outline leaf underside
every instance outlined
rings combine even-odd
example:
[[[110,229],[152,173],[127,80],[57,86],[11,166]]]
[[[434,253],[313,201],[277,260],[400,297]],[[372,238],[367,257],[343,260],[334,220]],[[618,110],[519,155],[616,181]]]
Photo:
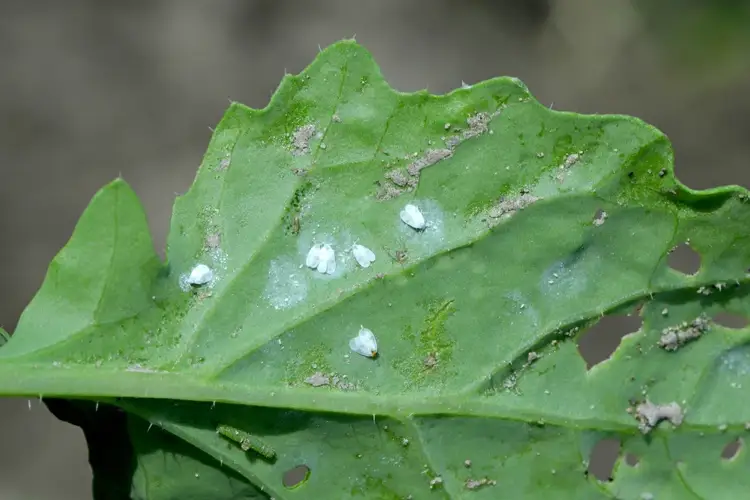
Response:
[[[132,498],[488,498],[740,498],[750,485],[747,452],[742,448],[729,460],[721,457],[724,445],[743,436],[750,417],[750,331],[711,321],[720,314],[750,315],[747,191],[737,186],[694,192],[675,180],[671,146],[662,132],[627,116],[586,116],[546,109],[514,78],[498,78],[441,95],[396,92],[388,86],[367,51],[347,40],[325,49],[301,75],[286,76],[267,108],[258,111],[233,103],[216,129],[191,190],[176,200],[165,264],[156,256],[139,199],[122,180],[113,181],[95,196],[0,355],[0,394],[53,396],[108,401],[126,410],[135,463]],[[643,327],[624,338],[611,358],[588,369],[576,343],[603,318],[625,314],[639,316]],[[610,482],[587,474],[590,452],[601,439],[618,439],[621,447]],[[217,424],[228,424],[259,437],[277,452],[272,462],[215,434]],[[639,430],[638,404],[678,404],[683,421]],[[325,275],[303,265],[309,248],[327,242],[336,250],[336,272]],[[701,258],[699,271],[689,276],[669,267],[669,251],[685,241]],[[350,351],[349,342],[363,325],[377,335],[379,353],[373,360]],[[420,208],[428,224],[422,232],[403,224],[398,214],[408,202]],[[215,279],[195,288],[185,278],[199,262],[212,268]],[[377,259],[369,268],[359,267],[350,250],[355,242],[374,250]],[[308,479],[294,488],[284,484],[284,473],[301,464],[310,468]],[[707,318],[695,339],[688,338],[695,318]],[[658,345],[668,332],[678,332],[673,344]]]

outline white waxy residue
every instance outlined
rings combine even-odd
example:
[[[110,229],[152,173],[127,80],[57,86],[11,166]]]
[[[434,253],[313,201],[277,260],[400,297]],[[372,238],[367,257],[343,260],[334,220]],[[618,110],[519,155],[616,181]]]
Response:
[[[372,331],[361,326],[358,335],[349,341],[349,346],[351,350],[365,357],[375,358],[377,354],[377,342],[375,336]]]
[[[305,265],[312,269],[317,269],[318,272],[325,274],[333,274],[336,269],[335,253],[330,244],[318,244],[312,246],[307,255]]]
[[[197,264],[191,271],[187,279],[187,283],[191,285],[199,286],[204,285],[208,283],[213,279],[214,275],[213,271],[205,264]]]
[[[373,251],[363,245],[355,244],[352,248],[352,253],[354,257],[357,262],[361,267],[366,268],[370,266],[373,261],[375,261],[376,257]]]
[[[400,217],[403,222],[413,228],[417,230],[421,230],[425,228],[426,224],[425,218],[422,213],[418,207],[412,204],[408,204],[400,211]]]

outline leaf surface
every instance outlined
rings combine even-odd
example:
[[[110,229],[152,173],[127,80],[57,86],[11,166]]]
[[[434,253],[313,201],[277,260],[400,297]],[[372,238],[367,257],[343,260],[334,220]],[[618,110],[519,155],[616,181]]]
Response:
[[[695,192],[675,180],[670,142],[659,131],[634,118],[557,112],[540,105],[516,78],[498,78],[440,96],[392,91],[367,52],[353,42],[340,42],[322,52],[300,76],[286,76],[267,108],[258,111],[233,103],[216,129],[193,187],[176,201],[164,266],[156,258],[140,203],[122,180],[97,193],[0,356],[0,393],[129,398],[117,403],[215,458],[273,498],[496,498],[500,491],[521,498],[736,498],[745,482],[746,452],[721,460],[722,446],[742,434],[750,418],[748,330],[725,327],[709,319],[725,312],[748,316],[748,193],[738,186]],[[629,313],[642,317],[643,327],[625,338],[610,359],[589,369],[576,344],[601,318]],[[612,482],[601,482],[586,474],[590,452],[599,440],[614,437],[622,443]],[[633,415],[645,400],[661,405],[676,402],[684,419],[673,430],[667,422],[643,436]],[[259,436],[278,452],[274,462],[243,452],[213,431],[222,422]],[[669,251],[686,240],[702,260],[697,274],[687,275],[669,267]],[[330,244],[336,253],[336,272],[325,275],[304,265],[314,244]],[[700,336],[670,352],[657,344],[670,330],[684,337],[695,318],[705,318]],[[363,325],[379,340],[374,360],[350,351],[349,343]],[[420,208],[428,224],[422,232],[405,225],[398,215],[408,202]],[[312,469],[308,480],[294,489],[283,486],[283,473],[303,463]],[[198,288],[185,279],[199,262],[212,268],[214,280]],[[376,252],[372,266],[360,268],[350,251],[356,242]],[[623,463],[630,450],[641,458],[637,468]]]

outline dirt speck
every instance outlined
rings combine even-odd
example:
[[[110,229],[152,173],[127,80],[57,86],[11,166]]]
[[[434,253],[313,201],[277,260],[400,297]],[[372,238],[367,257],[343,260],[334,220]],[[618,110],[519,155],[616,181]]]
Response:
[[[402,194],[405,190],[396,186],[389,182],[390,183],[381,183],[380,187],[378,190],[376,197],[378,200],[383,201],[389,200],[397,197]]]
[[[485,486],[493,486],[497,483],[495,480],[491,480],[487,478],[481,479],[467,479],[465,483],[466,489],[471,490],[476,490]]]
[[[464,462],[464,466],[467,468],[470,468],[472,464],[471,460],[470,459],[466,459]]]
[[[340,123],[341,121],[341,119],[339,115],[338,114],[334,114],[332,117],[332,122],[336,123]]]
[[[436,366],[438,362],[436,353],[431,353],[425,358],[423,363],[426,368],[432,368]]]
[[[389,171],[385,176],[386,182],[382,183],[378,192],[376,198],[382,201],[394,198],[407,191],[412,191],[418,185],[420,171],[452,156],[456,147],[464,141],[488,132],[490,120],[499,114],[499,110],[493,113],[479,112],[466,119],[468,128],[462,131],[455,129],[456,134],[448,137],[443,137],[446,147],[438,149],[428,149],[420,157],[419,152],[409,156],[415,158],[406,168],[408,176],[398,169]],[[452,128],[451,123],[446,123],[443,129],[448,130]]]
[[[386,172],[385,177],[391,181],[397,186],[402,187],[409,185],[410,180],[406,173],[405,173],[403,169],[397,169],[399,168]]]
[[[442,160],[450,157],[454,152],[450,149],[442,148],[444,149],[431,149],[426,151],[424,155],[408,165],[407,170],[410,175],[414,176],[418,176],[421,170],[433,165]]]
[[[705,315],[701,315],[690,322],[683,322],[677,325],[668,327],[662,330],[660,338],[658,342],[658,346],[668,351],[675,351],[687,343],[697,339],[710,329],[710,321]]]
[[[471,116],[467,120],[468,130],[464,131],[463,136],[464,140],[480,135],[488,131],[490,122],[493,116],[485,112],[481,112]]]
[[[312,376],[305,378],[304,382],[314,387],[327,386],[330,382],[330,378],[321,372],[315,372]]]
[[[668,420],[676,427],[682,423],[684,414],[679,404],[675,402],[661,405],[655,404],[648,400],[645,401],[635,406],[634,412],[632,413],[639,422],[639,428],[643,434],[647,434],[660,422],[664,420]]]
[[[539,200],[540,198],[528,193],[524,193],[515,197],[503,197],[493,206],[486,212],[492,223],[492,219],[504,219],[509,217]],[[500,222],[497,220],[493,222]]]
[[[430,480],[429,484],[431,489],[433,489],[437,487],[442,485],[443,481],[442,477],[438,476],[437,476]]]
[[[593,224],[598,227],[599,226],[603,225],[606,220],[608,216],[608,215],[606,211],[599,211],[595,217],[593,221]]]
[[[532,351],[528,353],[527,359],[527,363],[530,364],[534,362],[540,358],[541,357],[537,352],[533,351]]]
[[[205,246],[210,249],[215,249],[220,247],[221,241],[221,237],[220,233],[216,232],[217,233],[209,233],[206,237]]]
[[[315,133],[315,126],[310,123],[299,128],[293,133],[292,142],[292,152],[294,156],[299,156],[310,153],[309,143]]]
[[[571,167],[579,161],[580,157],[580,153],[572,153],[567,155],[563,162],[559,167],[555,175],[556,180],[561,183],[564,182],[566,176]]]
[[[230,164],[230,159],[229,157],[225,157],[220,160],[218,167],[215,169],[218,171],[225,171],[229,168]]]

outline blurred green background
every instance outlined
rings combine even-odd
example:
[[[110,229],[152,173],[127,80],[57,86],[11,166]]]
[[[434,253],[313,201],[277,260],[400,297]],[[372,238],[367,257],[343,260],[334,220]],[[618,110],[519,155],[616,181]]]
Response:
[[[50,260],[67,240],[79,215],[98,188],[120,174],[135,188],[146,207],[158,247],[163,247],[174,195],[189,188],[214,126],[231,99],[256,107],[264,106],[285,72],[299,72],[323,46],[353,35],[374,54],[390,84],[403,92],[427,88],[435,94],[497,75],[519,76],[542,102],[559,109],[591,113],[626,113],[642,118],[666,132],[675,146],[678,177],[694,188],[750,183],[750,2],[742,0],[339,0],[153,1],[5,0],[0,3],[0,286],[0,324],[11,332],[21,312],[40,285]],[[38,400],[0,399],[0,500],[91,499],[86,447],[80,430],[56,420]],[[608,346],[593,346],[606,356]]]

